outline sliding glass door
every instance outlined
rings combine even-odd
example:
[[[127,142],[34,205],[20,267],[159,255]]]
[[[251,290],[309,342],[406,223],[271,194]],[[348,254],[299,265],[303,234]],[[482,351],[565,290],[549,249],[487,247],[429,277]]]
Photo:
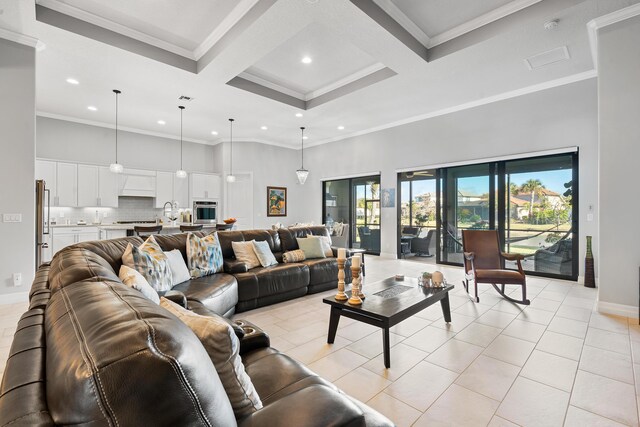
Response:
[[[381,228],[380,211],[380,175],[327,181],[323,182],[323,217],[328,227],[335,222],[340,222],[348,224],[348,247],[367,249],[367,253],[380,254]]]
[[[402,245],[406,237],[403,230],[435,226],[436,263],[463,265],[462,231],[468,229],[484,229],[497,230],[503,251],[522,254],[525,258],[523,265],[525,271],[532,274],[576,280],[578,275],[578,212],[577,208],[578,186],[578,152],[571,153],[451,167],[428,171],[430,175],[418,177],[422,172],[406,172],[398,174],[398,184],[400,205],[398,209],[398,255],[406,255]],[[506,268],[516,268],[515,262],[506,262]],[[435,224],[431,219],[435,212]]]

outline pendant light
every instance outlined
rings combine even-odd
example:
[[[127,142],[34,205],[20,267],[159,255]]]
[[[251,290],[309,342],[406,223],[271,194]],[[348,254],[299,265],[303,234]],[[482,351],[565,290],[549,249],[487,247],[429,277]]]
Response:
[[[116,89],[112,91],[115,93],[115,163],[110,164],[110,172],[119,174],[123,172],[123,166],[118,163],[118,95],[122,92]]]
[[[296,171],[297,177],[300,184],[303,185],[305,182],[308,176],[309,172],[308,170],[304,168],[304,133],[305,127],[301,127],[301,139],[302,143],[301,158],[302,162],[301,164],[301,168]]]
[[[226,180],[228,183],[232,183],[236,181],[236,177],[234,176],[232,171],[233,161],[233,124],[234,120],[233,118],[229,118],[230,126],[230,173],[227,175]]]
[[[183,106],[179,106],[180,112],[180,167],[181,168],[176,171],[176,176],[177,178],[181,178],[183,179],[187,177],[187,173],[183,168],[183,110],[186,108]]]

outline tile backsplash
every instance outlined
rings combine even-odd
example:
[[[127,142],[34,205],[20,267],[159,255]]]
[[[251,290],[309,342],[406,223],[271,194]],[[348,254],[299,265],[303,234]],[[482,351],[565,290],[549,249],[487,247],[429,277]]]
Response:
[[[119,197],[118,202],[119,208],[71,208],[51,207],[51,219],[55,218],[58,224],[64,224],[67,219],[72,224],[76,224],[79,220],[83,220],[89,223],[93,223],[97,210],[103,223],[110,223],[122,220],[139,220],[141,221],[154,220],[163,216],[163,209],[159,208],[155,208],[155,199],[143,197]]]

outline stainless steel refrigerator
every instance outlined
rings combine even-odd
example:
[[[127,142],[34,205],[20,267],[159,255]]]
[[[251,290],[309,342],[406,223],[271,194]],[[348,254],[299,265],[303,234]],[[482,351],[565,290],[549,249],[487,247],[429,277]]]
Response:
[[[35,190],[36,196],[36,234],[35,238],[36,248],[36,270],[43,263],[44,251],[48,249],[49,245],[47,241],[50,233],[50,226],[49,222],[50,214],[50,191],[46,188],[46,184],[44,180],[36,180]]]

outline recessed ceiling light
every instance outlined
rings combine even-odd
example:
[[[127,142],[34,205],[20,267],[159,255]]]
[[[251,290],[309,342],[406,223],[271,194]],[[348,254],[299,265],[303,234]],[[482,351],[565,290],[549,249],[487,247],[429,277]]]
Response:
[[[79,84],[79,81],[73,78],[68,78],[67,77],[66,82],[70,84],[77,85]]]
[[[93,106],[88,106],[87,109],[91,111],[97,111],[97,107]]]
[[[261,129],[264,130],[268,130],[268,127],[266,126],[261,126]]]
[[[301,113],[296,113],[295,116],[299,118],[303,117],[303,114]]]
[[[216,135],[218,135],[218,132],[216,131],[211,131],[211,134],[215,136]]]
[[[159,120],[156,122],[160,125],[164,125],[167,123],[163,120]]]
[[[336,128],[339,130],[344,130],[345,128],[345,127],[341,125]]]
[[[306,64],[310,64],[312,62],[312,58],[308,56],[306,56],[301,59],[302,64],[303,63]]]

